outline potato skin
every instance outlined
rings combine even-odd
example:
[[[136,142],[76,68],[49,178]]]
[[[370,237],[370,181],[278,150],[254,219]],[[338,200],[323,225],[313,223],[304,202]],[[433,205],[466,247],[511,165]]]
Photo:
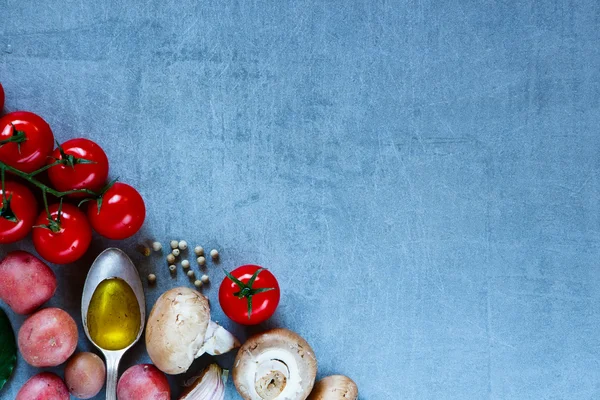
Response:
[[[17,394],[15,400],[69,400],[69,393],[67,387],[60,377],[52,373],[44,372],[36,375],[29,379],[22,387]]]
[[[74,396],[80,399],[90,399],[100,392],[104,384],[106,377],[106,369],[103,360],[95,354],[88,352],[82,352],[74,355],[68,362],[65,367],[65,381],[70,392]]]
[[[149,364],[142,364],[133,366],[126,370],[119,380],[117,387],[117,400],[138,400],[142,399],[149,400],[170,400],[170,388],[165,374],[153,365]]]
[[[25,320],[18,333],[18,345],[20,352],[27,363],[35,367],[51,367],[59,365],[65,362],[74,352],[76,348],[78,339],[78,332],[76,323],[68,313],[58,308],[46,308],[37,312]]]
[[[22,251],[15,251],[8,254],[0,263],[0,297],[15,313],[23,315],[31,313],[52,297],[56,291],[57,285],[57,281],[54,272],[43,262],[28,252]]]

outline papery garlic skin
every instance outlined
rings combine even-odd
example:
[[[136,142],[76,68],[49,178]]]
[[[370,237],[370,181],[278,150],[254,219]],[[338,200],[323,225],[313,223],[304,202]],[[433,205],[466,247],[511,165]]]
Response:
[[[194,380],[184,395],[179,400],[223,400],[225,393],[224,377],[225,373],[217,364],[212,364],[205,369],[199,377]]]

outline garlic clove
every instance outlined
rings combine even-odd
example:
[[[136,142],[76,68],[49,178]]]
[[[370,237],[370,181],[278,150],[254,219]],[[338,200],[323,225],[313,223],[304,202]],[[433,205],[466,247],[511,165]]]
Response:
[[[222,370],[217,364],[212,364],[206,368],[199,377],[195,378],[191,384],[180,399],[181,400],[224,400],[225,387],[224,383],[228,374],[226,370]]]

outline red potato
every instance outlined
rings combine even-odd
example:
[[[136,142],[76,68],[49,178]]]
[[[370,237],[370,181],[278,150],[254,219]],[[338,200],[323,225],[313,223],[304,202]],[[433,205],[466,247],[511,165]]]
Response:
[[[51,367],[59,365],[65,362],[74,352],[76,348],[78,339],[78,332],[76,323],[68,313],[58,308],[46,308],[37,312],[25,320],[18,333],[18,345],[20,352],[27,363],[35,367]]]
[[[29,314],[38,308],[52,297],[56,290],[57,286],[57,281],[54,272],[43,262],[28,252],[22,251],[15,251],[8,254],[0,263],[0,297],[16,314]]]
[[[165,374],[159,370],[154,365],[148,364],[142,364],[133,366],[126,370],[119,380],[117,388],[117,400],[138,400],[142,399],[149,400],[170,400],[170,388]]]
[[[70,393],[74,396],[80,399],[90,399],[99,393],[103,386],[106,376],[106,371],[104,363],[101,358],[95,354],[87,352],[82,352],[74,355],[67,363],[65,369],[65,380]]]
[[[52,373],[44,372],[34,376],[27,381],[18,392],[15,400],[69,400],[69,393],[67,387],[60,377]]]

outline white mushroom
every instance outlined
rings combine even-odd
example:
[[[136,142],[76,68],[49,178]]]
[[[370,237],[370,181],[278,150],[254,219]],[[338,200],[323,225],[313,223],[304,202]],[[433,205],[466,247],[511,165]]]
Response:
[[[288,329],[274,329],[252,337],[240,348],[234,363],[233,378],[236,388],[244,400],[306,400],[313,387],[317,370],[317,361],[311,346],[301,337]]]
[[[343,375],[333,375],[324,378],[315,384],[315,386],[308,399],[309,400],[358,400],[358,390],[357,386],[353,380]]]
[[[163,293],[156,302],[148,318],[145,336],[147,351],[155,366],[167,374],[179,374],[186,371],[195,359],[205,353],[216,355],[227,352],[240,345],[237,339],[227,331],[214,322],[210,320],[210,308],[207,298],[195,290],[184,287],[178,287]]]

